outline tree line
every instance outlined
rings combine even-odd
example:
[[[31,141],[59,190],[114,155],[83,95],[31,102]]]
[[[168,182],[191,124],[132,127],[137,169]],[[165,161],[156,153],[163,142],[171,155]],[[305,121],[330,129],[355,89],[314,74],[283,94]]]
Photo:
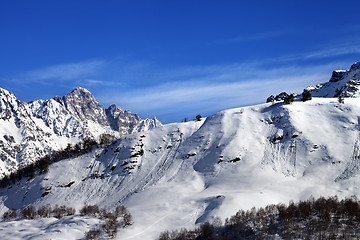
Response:
[[[102,145],[103,146],[109,145],[111,143],[115,140],[115,136],[108,134],[101,134],[98,142],[93,139],[88,137],[74,145],[68,144],[66,148],[61,150],[55,151],[50,154],[43,157],[34,162],[4,176],[0,181],[0,187],[4,188],[19,181],[23,178],[27,178],[31,179],[37,174],[42,174],[48,172],[49,167],[52,163],[75,156],[79,156],[86,153],[90,152],[94,146]]]
[[[119,226],[120,227],[124,228],[133,224],[133,219],[131,214],[125,206],[118,206],[113,209],[109,209],[108,207],[100,208],[96,205],[85,205],[80,211],[80,216],[86,216],[98,218],[104,221],[105,223],[91,229],[84,234],[85,239],[97,239],[103,236],[106,236],[112,238],[116,237]],[[65,205],[52,207],[48,204],[37,208],[31,205],[17,210],[15,209],[11,209],[7,211],[3,214],[3,221],[7,221],[21,219],[26,219],[49,218],[54,217],[59,219],[68,216],[75,215],[76,212],[74,208],[65,206]]]
[[[105,224],[95,227],[91,229],[85,233],[85,239],[98,239],[105,235],[112,238],[116,237],[118,229],[118,227],[124,228],[131,225],[133,222],[132,216],[128,210],[123,206],[118,206],[112,211],[105,207],[101,209],[96,205],[89,205],[84,207],[80,210],[80,214],[84,216],[98,217],[99,218],[105,220]]]
[[[159,240],[175,240],[195,239],[199,240],[206,239],[216,240],[223,239],[273,239],[277,238],[284,239],[360,239],[360,205],[358,199],[354,196],[341,200],[335,196],[326,198],[322,197],[317,199],[311,198],[308,200],[296,202],[290,201],[288,205],[282,204],[273,205],[268,205],[264,208],[253,208],[247,211],[240,210],[234,215],[229,218],[225,218],[224,225],[219,217],[215,217],[212,223],[206,222],[195,229],[189,230],[182,228],[181,230],[165,231],[160,234]]]
[[[282,101],[286,104],[290,104],[293,103],[295,99],[295,95],[293,94],[287,94],[286,92],[282,92],[282,93],[278,95],[275,98],[272,94],[271,96],[267,98],[266,102],[272,102],[274,105],[275,100],[279,101],[280,100],[284,100]],[[301,97],[301,101],[305,102],[311,100],[312,98],[311,92],[309,90],[305,89],[304,89],[302,94]],[[344,98],[340,95],[340,91],[338,88],[336,92],[339,92],[335,95],[339,95],[338,98],[338,102],[342,104],[344,104]]]

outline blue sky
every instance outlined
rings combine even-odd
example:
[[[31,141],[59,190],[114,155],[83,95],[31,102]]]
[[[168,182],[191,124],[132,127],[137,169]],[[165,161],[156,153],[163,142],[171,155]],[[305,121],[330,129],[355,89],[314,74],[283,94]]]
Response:
[[[352,63],[360,60],[360,24],[359,17],[360,1],[260,1],[189,1],[109,0],[105,1],[79,0],[27,1],[5,0],[0,2],[0,87],[7,89],[24,101],[52,98],[57,95],[64,95],[78,86],[87,87],[104,107],[114,103],[143,117],[157,116],[164,123],[181,121],[186,117],[192,120],[198,113],[205,116],[224,109],[261,103],[270,95],[283,91],[300,92],[309,85],[327,81],[334,69],[349,68]]]

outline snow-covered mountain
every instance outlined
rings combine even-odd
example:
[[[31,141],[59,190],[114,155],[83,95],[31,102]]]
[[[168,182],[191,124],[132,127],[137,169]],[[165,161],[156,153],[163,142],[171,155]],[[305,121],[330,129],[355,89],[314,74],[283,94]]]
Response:
[[[360,97],[360,61],[353,64],[350,69],[346,70],[337,70],[333,71],[332,75],[329,82],[322,84],[318,84],[314,86],[311,86],[305,89],[311,92],[312,96],[317,97],[339,97],[337,96],[346,97]]]
[[[162,125],[156,118],[152,119],[140,119],[138,115],[113,105],[104,110],[88,90],[79,87],[63,97],[58,96],[48,100],[39,100],[28,103],[20,101],[10,92],[4,89],[0,89],[0,177],[6,174],[29,164],[50,153],[55,150],[64,149],[69,143],[74,144],[85,138],[97,139],[102,134],[109,134],[117,137],[135,132],[147,130]]]
[[[121,137],[117,142],[105,149],[95,148],[91,153],[58,162],[50,166],[49,172],[30,180],[24,179],[11,187],[0,191],[1,205],[2,212],[9,208],[18,208],[31,204],[36,206],[62,204],[74,207],[78,209],[85,204],[97,204],[101,206],[113,206],[117,204],[125,204],[134,216],[134,225],[120,232],[119,239],[155,239],[162,230],[183,227],[192,228],[196,224],[212,220],[216,215],[223,219],[234,214],[237,210],[292,200],[306,199],[310,197],[337,195],[341,197],[359,195],[360,171],[358,159],[360,155],[360,98],[346,99],[344,104],[339,104],[335,98],[315,98],[306,102],[295,102],[290,105],[268,103],[256,106],[227,110],[209,117],[205,120],[171,124],[144,132]],[[29,235],[37,239],[46,239],[35,230]],[[64,227],[54,239],[61,239],[61,231],[66,231],[67,226]],[[52,221],[45,226],[41,224],[41,230],[53,225]]]
[[[338,96],[345,97],[360,97],[360,61],[355,63],[347,70],[334,70],[330,79],[328,82],[305,88],[305,90],[310,92],[313,97],[340,97]],[[287,93],[283,92],[275,96],[270,96],[267,100],[268,103],[274,100],[278,101],[283,100]],[[297,95],[299,100],[301,97],[301,95],[295,93],[294,95]]]
[[[168,124],[161,127],[120,137],[116,142],[105,148],[93,148],[92,152],[51,164],[48,172],[30,179],[26,178],[7,188],[0,190],[0,214],[10,208],[18,208],[29,205],[37,206],[63,204],[79,209],[85,204],[97,204],[101,206],[114,206],[120,203],[128,207],[134,218],[134,224],[118,233],[117,239],[156,239],[161,231],[182,228],[193,228],[197,224],[213,220],[216,215],[223,220],[239,210],[292,200],[308,199],[312,194],[314,197],[338,195],[339,197],[360,196],[360,98],[346,98],[344,103],[339,103],[337,98],[330,94],[332,90],[325,94],[325,89],[333,89],[334,84],[346,84],[358,72],[357,63],[338,80],[323,84],[317,89],[320,97],[314,97],[314,91],[312,100],[304,102],[297,100],[291,104],[281,102],[267,103],[254,106],[225,110],[200,121]],[[77,239],[95,223],[84,222],[75,216],[64,220],[34,220],[33,228],[27,228],[32,224],[27,220],[0,223],[0,238],[17,238],[47,239],[47,233],[54,239],[61,239],[64,233],[73,232],[69,238]],[[116,124],[120,110],[113,106],[105,111],[105,115],[111,113],[114,117],[109,124]]]

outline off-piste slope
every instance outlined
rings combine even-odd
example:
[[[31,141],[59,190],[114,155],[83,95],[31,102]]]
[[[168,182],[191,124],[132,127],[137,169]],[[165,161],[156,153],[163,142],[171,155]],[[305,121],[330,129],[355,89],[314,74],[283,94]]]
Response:
[[[332,75],[329,82],[308,87],[307,90],[309,90],[313,96],[320,97],[339,97],[337,96],[346,97],[360,97],[359,87],[360,85],[360,61],[355,63],[347,70],[337,70],[333,71]]]
[[[111,135],[117,137],[135,132],[147,130],[162,125],[156,118],[152,119],[140,119],[138,115],[122,109],[114,104],[107,109],[103,109],[90,92],[84,88],[78,87],[68,94],[62,97],[58,96],[48,100],[39,100],[28,103],[18,100],[15,95],[8,91],[0,88],[0,178],[32,163],[47,155],[51,155],[56,151],[66,148],[68,144],[74,145],[79,142],[85,139],[90,139],[99,140],[99,137],[103,134]]]
[[[96,148],[90,153],[58,162],[51,165],[48,173],[29,179],[24,179],[10,187],[0,191],[2,212],[9,208],[18,208],[32,204],[38,206],[49,204],[65,204],[79,209],[85,204],[97,204],[101,206],[114,206],[118,204],[125,204],[134,216],[134,225],[119,232],[118,239],[154,239],[162,230],[183,227],[192,228],[196,224],[212,220],[216,215],[223,219],[234,214],[237,210],[292,200],[306,199],[311,196],[322,196],[337,195],[341,197],[359,195],[360,123],[360,98],[346,98],[344,104],[340,104],[336,98],[314,98],[310,101],[304,102],[297,101],[289,105],[279,102],[222,111],[203,120],[171,124],[139,133],[123,136],[107,148]],[[47,228],[48,223],[44,222],[43,228]]]
[[[313,97],[322,97],[327,98],[340,97],[344,98],[345,97],[356,98],[360,97],[360,61],[351,65],[350,69],[346,70],[334,70],[331,77],[329,81],[324,83],[319,84],[305,88],[304,90],[309,92]],[[284,97],[288,95],[287,93],[283,92],[275,96],[271,95],[267,100],[267,102],[272,102],[275,100],[284,100]],[[293,94],[298,101],[303,97],[301,95],[294,93]]]

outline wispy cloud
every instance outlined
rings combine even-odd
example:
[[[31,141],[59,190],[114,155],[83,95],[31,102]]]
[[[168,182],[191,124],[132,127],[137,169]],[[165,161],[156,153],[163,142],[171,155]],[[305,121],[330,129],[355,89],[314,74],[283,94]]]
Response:
[[[356,44],[348,44],[301,54],[268,59],[259,59],[258,61],[236,62],[229,64],[217,64],[190,66],[180,66],[173,69],[149,62],[127,61],[123,59],[105,60],[92,60],[46,67],[26,73],[16,79],[33,82],[39,82],[43,84],[56,82],[64,89],[68,90],[73,87],[80,86],[87,87],[104,107],[113,103],[145,116],[157,115],[166,122],[179,120],[183,117],[190,117],[197,113],[208,115],[219,110],[264,102],[267,96],[284,91],[291,92],[300,92],[309,85],[327,81],[330,77],[331,71],[335,68],[350,65],[351,63],[336,62],[332,59],[321,64],[310,64],[312,59],[317,59],[349,53],[360,52],[360,48],[356,48]]]
[[[324,65],[320,66],[305,67],[284,67],[268,69],[259,69],[253,72],[254,66],[246,65],[238,65],[224,65],[222,69],[220,65],[213,68],[207,67],[200,69],[190,68],[197,73],[202,73],[199,77],[195,77],[188,81],[174,81],[168,82],[155,86],[132,90],[120,94],[115,92],[100,96],[99,101],[109,104],[114,102],[134,111],[149,116],[156,114],[160,117],[182,120],[185,111],[188,115],[185,117],[191,117],[197,113],[207,115],[223,109],[248,105],[265,102],[267,96],[285,91],[290,92],[298,92],[309,85],[329,80],[331,66]],[[174,70],[173,75],[178,71]]]
[[[84,82],[86,83],[84,84],[91,85],[106,85],[106,82],[105,81],[97,80],[90,79],[86,79]]]
[[[356,39],[352,39],[352,40],[345,41],[345,43],[336,43],[330,44],[330,43],[316,50],[302,53],[298,53],[290,55],[281,56],[277,58],[275,58],[276,60],[285,62],[290,61],[320,59],[332,58],[337,57],[348,55],[356,55],[360,54],[360,39],[354,40]]]
[[[93,60],[91,61],[87,61],[75,63],[64,64],[52,66],[41,69],[34,70],[24,74],[24,78],[37,81],[46,81],[50,80],[67,81],[81,78],[85,78],[98,71],[105,65],[105,61],[99,60]]]
[[[290,34],[290,32],[288,31],[272,31],[270,32],[265,32],[255,33],[251,35],[243,35],[237,36],[233,38],[227,39],[226,42],[242,42],[255,41],[262,40],[279,37],[285,35]]]
[[[313,52],[314,53],[309,53],[302,56],[302,57],[306,59],[317,58],[324,58],[337,56],[351,54],[359,54],[360,52],[360,44],[356,44],[356,45],[345,46],[330,48]]]
[[[118,81],[107,81],[103,80],[87,79],[79,79],[81,80],[77,80],[73,83],[77,86],[90,87],[111,87],[120,86],[124,86],[124,84],[122,82]]]

